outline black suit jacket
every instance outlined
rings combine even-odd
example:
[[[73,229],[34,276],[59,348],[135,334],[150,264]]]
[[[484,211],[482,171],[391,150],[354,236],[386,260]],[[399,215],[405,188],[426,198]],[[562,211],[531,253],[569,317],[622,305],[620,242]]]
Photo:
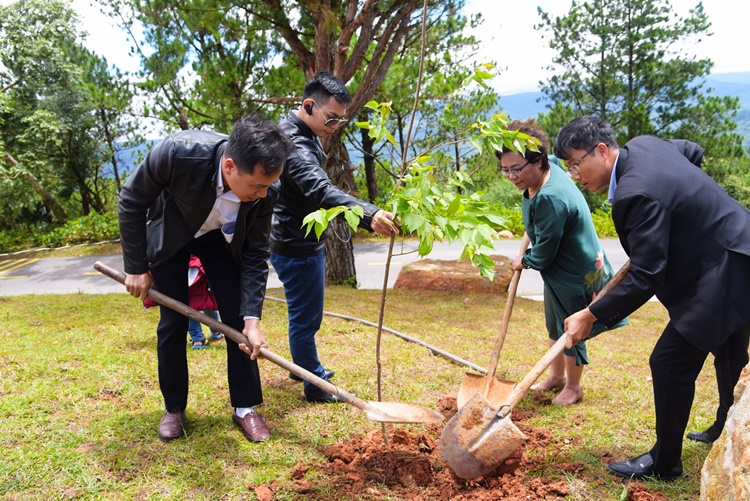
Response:
[[[616,166],[617,185],[612,206],[612,217],[621,242],[632,263],[628,275],[618,287],[590,307],[593,314],[606,325],[611,325],[633,312],[655,294],[668,311],[672,324],[691,344],[705,351],[712,351],[719,347],[727,337],[750,322],[750,212],[730,196],[715,182],[686,158],[685,143],[667,141],[651,136],[640,136],[629,141],[620,151]]]
[[[192,240],[209,214],[216,199],[216,176],[227,139],[226,135],[207,131],[189,130],[172,134],[156,145],[133,173],[121,190],[118,212],[125,273],[140,274],[168,259]],[[241,203],[231,244],[232,255],[241,268],[242,275],[241,308],[240,314],[260,317],[268,274],[268,241],[274,204],[278,196],[278,183],[269,188],[267,197],[253,202]]]

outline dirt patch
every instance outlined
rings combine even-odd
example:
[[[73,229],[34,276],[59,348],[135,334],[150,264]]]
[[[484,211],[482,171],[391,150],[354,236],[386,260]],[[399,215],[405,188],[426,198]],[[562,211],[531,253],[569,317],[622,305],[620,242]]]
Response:
[[[661,493],[650,491],[645,485],[635,482],[628,484],[627,501],[667,501],[667,498]]]
[[[510,266],[512,259],[499,255],[491,256],[495,264],[495,277],[493,281],[480,276],[478,269],[472,265],[468,259],[460,260],[444,260],[424,259],[406,264],[402,267],[394,285],[394,289],[402,288],[414,291],[432,290],[437,291],[466,292],[473,292],[501,294],[507,291],[513,272]]]
[[[549,431],[532,427],[526,423],[533,413],[514,410],[513,421],[528,438],[527,442],[494,470],[485,476],[467,480],[459,478],[439,458],[438,443],[444,424],[431,425],[423,432],[410,432],[406,429],[388,425],[389,439],[386,445],[380,430],[354,437],[350,440],[320,448],[328,463],[296,465],[292,471],[293,487],[299,499],[314,499],[319,501],[400,499],[418,501],[436,500],[475,501],[505,500],[519,501],[563,499],[571,493],[565,480],[539,477],[528,473],[542,470],[543,454],[533,454],[533,451],[541,451],[557,441]],[[628,494],[630,501],[658,501],[666,499],[660,494],[650,492],[643,484],[631,483]],[[440,398],[436,408],[449,419],[456,413],[455,395]],[[556,472],[573,474],[585,481],[580,475],[584,464],[576,462],[556,465]],[[269,494],[277,488],[276,483],[251,486],[259,500],[270,501]],[[312,483],[303,478],[313,466],[321,476]]]

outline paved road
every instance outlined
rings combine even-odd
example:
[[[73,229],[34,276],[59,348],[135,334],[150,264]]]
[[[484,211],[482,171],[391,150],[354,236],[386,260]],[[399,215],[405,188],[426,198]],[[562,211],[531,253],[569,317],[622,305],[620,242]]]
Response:
[[[124,292],[123,286],[95,271],[92,265],[98,260],[115,269],[122,270],[122,258],[118,255],[103,256],[47,258],[38,259],[31,257],[0,261],[0,296],[57,293],[63,294],[78,293],[92,294],[118,292]],[[383,283],[388,246],[388,242],[368,242],[355,244],[355,259],[360,289],[380,289]],[[417,247],[416,242],[407,242],[402,245],[397,243],[394,253],[399,254],[392,258],[388,286],[392,287],[402,266],[419,259],[415,251]],[[538,272],[527,270],[522,274],[518,291],[519,296],[538,298],[542,295],[542,282]],[[613,266],[617,271],[627,258],[617,239],[605,239],[602,244]],[[457,242],[451,245],[438,243],[428,257],[432,259],[452,260],[460,258],[461,246]],[[496,254],[512,257],[517,254],[520,244],[520,240],[503,240],[495,242]],[[282,286],[272,269],[267,286],[274,288]]]

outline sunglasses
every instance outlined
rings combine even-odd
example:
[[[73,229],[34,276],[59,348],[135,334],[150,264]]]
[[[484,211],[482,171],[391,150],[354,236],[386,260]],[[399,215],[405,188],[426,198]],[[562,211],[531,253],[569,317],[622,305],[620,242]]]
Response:
[[[328,127],[336,125],[337,126],[347,122],[349,120],[345,117],[333,118],[329,118],[325,116],[325,115],[321,109],[314,100],[311,100],[315,106],[321,113],[325,119],[324,125]]]

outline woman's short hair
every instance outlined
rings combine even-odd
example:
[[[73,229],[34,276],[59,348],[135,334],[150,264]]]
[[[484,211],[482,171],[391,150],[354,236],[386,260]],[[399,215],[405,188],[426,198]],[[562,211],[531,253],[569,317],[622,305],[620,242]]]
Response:
[[[530,118],[524,121],[518,120],[513,121],[508,127],[508,131],[517,131],[528,135],[537,139],[539,143],[537,146],[538,151],[533,151],[527,148],[523,153],[511,149],[504,146],[501,150],[494,152],[499,161],[504,153],[515,152],[521,155],[530,163],[535,163],[541,159],[541,168],[544,172],[549,169],[549,164],[548,155],[550,144],[548,136],[537,122]]]

